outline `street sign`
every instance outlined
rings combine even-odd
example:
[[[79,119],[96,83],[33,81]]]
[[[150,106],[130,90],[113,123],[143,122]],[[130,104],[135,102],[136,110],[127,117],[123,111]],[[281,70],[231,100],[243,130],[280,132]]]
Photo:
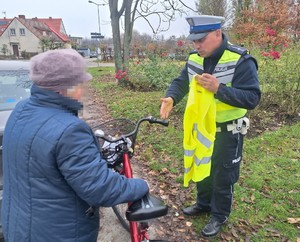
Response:
[[[102,35],[100,34],[102,33],[92,32],[91,33],[91,38],[102,39],[105,37]]]
[[[101,35],[101,33],[95,32],[91,32],[91,35]]]
[[[93,38],[98,39],[103,39],[105,37],[103,36],[91,36],[91,38],[92,38],[95,39]]]

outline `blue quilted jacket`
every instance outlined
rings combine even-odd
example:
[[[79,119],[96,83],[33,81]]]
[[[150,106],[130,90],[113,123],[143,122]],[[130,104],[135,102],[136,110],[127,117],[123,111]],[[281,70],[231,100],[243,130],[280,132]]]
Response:
[[[108,207],[121,203],[136,200],[148,192],[148,185],[141,179],[128,179],[115,173],[108,169],[105,161],[100,156],[98,143],[89,126],[77,117],[78,110],[82,107],[80,103],[51,91],[44,90],[33,85],[30,98],[19,103],[16,107],[8,120],[3,139],[3,170],[4,184],[2,214],[2,220],[5,242],[60,242],[91,242],[96,241],[99,227],[99,215],[98,210],[92,218],[84,214],[90,206],[103,206]]]

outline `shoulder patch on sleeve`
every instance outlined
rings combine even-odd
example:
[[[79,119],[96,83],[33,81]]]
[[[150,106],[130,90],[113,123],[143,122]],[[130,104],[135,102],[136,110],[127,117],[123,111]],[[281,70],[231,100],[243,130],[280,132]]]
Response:
[[[244,61],[248,59],[252,59],[255,64],[257,71],[258,69],[258,65],[257,61],[252,55],[248,54],[243,54],[245,55],[242,55],[237,64],[238,65]]]
[[[248,50],[246,48],[235,45],[228,44],[227,49],[233,52],[237,53],[241,55],[247,54]]]

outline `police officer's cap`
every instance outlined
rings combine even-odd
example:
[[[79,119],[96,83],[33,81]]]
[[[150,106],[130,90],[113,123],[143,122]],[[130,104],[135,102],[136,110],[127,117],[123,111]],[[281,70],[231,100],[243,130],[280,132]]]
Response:
[[[198,15],[200,16],[191,17],[187,17],[186,19],[190,26],[190,35],[186,38],[189,40],[198,40],[203,38],[210,32],[219,29],[221,29],[222,23],[225,20],[224,17],[219,16],[205,15]]]

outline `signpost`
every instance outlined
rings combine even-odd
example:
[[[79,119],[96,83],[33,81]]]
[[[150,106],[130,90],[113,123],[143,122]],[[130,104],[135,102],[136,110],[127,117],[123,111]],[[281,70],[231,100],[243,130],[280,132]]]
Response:
[[[91,32],[91,38],[96,39],[103,39],[104,37],[104,36],[100,34],[102,33],[93,32]]]
[[[91,32],[91,38],[94,39],[99,39],[99,42],[101,38],[102,40],[104,37],[104,36],[100,34],[102,33],[93,32]],[[99,66],[99,54],[97,50],[97,58],[98,68]]]
[[[96,3],[90,0],[88,2],[93,4],[97,6],[98,22],[99,31],[97,32],[92,32],[91,34],[91,38],[94,39],[98,39],[100,43],[100,40],[104,38],[104,37],[105,36],[101,35],[100,22],[99,6],[104,6],[107,4],[102,4]],[[98,66],[99,68],[99,52],[97,55],[97,60]],[[100,48],[101,49],[101,45]],[[101,52],[101,50],[99,51]]]

